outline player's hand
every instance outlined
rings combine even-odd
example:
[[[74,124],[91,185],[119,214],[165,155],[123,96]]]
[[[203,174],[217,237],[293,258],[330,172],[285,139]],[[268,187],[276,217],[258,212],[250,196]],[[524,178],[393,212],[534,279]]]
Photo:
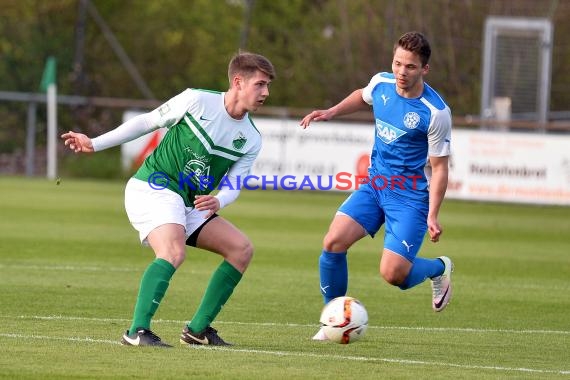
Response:
[[[210,195],[197,195],[195,198],[194,205],[197,210],[202,211],[208,210],[209,211],[204,218],[206,219],[210,217],[220,209],[220,203],[218,199],[214,196]]]
[[[437,219],[432,219],[428,218],[428,232],[430,236],[430,240],[435,243],[438,242],[443,230]]]
[[[64,141],[65,146],[68,146],[73,152],[78,153],[82,152],[85,153],[93,153],[94,151],[92,143],[90,138],[83,134],[70,131],[60,136]]]
[[[331,119],[332,117],[330,110],[316,110],[307,115],[301,120],[300,125],[301,126],[305,129],[310,125],[311,121],[326,121]]]

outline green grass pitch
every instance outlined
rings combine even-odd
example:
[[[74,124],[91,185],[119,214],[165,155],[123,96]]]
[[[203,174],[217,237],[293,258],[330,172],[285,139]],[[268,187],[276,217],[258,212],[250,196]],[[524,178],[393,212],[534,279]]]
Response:
[[[119,346],[119,338],[129,324],[141,274],[153,257],[151,249],[139,246],[137,233],[129,225],[123,206],[124,182],[64,180],[60,182],[0,176],[0,379],[214,378],[227,379],[396,379],[445,378],[501,379],[570,378],[570,208],[446,201],[439,216],[445,231],[439,244],[426,241],[420,254],[427,257],[450,256],[455,262],[453,301],[444,312],[435,314],[431,309],[431,290],[428,282],[405,292],[384,283],[377,272],[383,229],[376,239],[364,238],[349,253],[349,294],[363,301],[371,320],[365,338],[351,345],[310,341],[317,328],[321,306],[317,266],[322,238],[333,215],[345,194],[327,192],[243,191],[238,201],[220,212],[250,236],[256,248],[252,265],[213,325],[225,339],[236,344],[229,348],[191,348],[178,345],[178,336],[184,324],[191,317],[213,269],[220,263],[219,256],[189,248],[186,262],[175,275],[151,327],[166,341],[176,346],[170,350]]]

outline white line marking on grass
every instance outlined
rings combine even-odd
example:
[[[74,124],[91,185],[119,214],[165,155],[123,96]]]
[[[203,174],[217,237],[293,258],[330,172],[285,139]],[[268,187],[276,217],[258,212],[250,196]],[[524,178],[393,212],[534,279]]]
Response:
[[[0,337],[28,339],[49,340],[70,341],[75,342],[98,343],[112,344],[121,345],[121,343],[117,341],[108,340],[100,339],[96,339],[88,337],[81,338],[79,337],[59,337],[36,335],[10,334],[11,333],[0,333]]]
[[[59,265],[40,265],[12,264],[0,264],[0,269],[5,268],[11,269],[34,270],[47,271],[45,270],[62,271],[74,271],[97,272],[101,271],[108,272],[141,272],[144,268],[107,267],[91,266],[81,266]]]
[[[466,328],[442,327],[444,328],[434,327],[419,327],[397,326],[369,326],[369,328],[385,329],[396,330],[408,330],[431,331],[435,331],[448,332],[452,331],[456,332],[495,333],[506,333],[529,334],[555,334],[570,335],[570,331],[560,330],[525,330],[503,329],[488,329]]]
[[[477,333],[497,333],[530,334],[570,335],[570,331],[562,330],[538,330],[490,329],[450,327],[420,327],[398,326],[370,326],[369,324],[368,329],[399,330],[424,331],[439,332],[454,332]],[[69,321],[76,320],[83,321],[106,322],[113,322],[130,323],[131,319],[83,317],[54,315],[50,316],[26,315],[14,316],[4,315],[0,315],[1,319],[26,319],[49,320],[58,320]],[[254,326],[285,327],[318,327],[318,324],[275,323],[273,322],[250,322],[228,321],[216,321],[217,324]],[[152,323],[163,323],[184,324],[189,321],[177,320],[155,319]]]
[[[0,318],[7,319],[25,319],[48,320],[77,321],[109,322],[131,322],[131,319],[111,318],[101,318],[85,317],[63,316],[51,315],[53,316],[33,316],[29,315],[11,316],[0,315]],[[159,324],[162,320],[153,320],[154,323],[158,322]],[[174,321],[167,321],[170,322],[176,322]]]
[[[357,356],[329,355],[306,352],[293,352],[229,348],[198,346],[189,346],[188,349],[197,349],[228,352],[277,356],[309,357],[318,359],[355,361],[366,362],[382,362],[409,365],[425,365],[441,367],[448,367],[464,369],[474,369],[498,371],[519,372],[542,374],[560,374],[565,375],[570,374],[569,370],[556,370],[525,368],[518,368],[495,366],[487,366],[456,364],[444,362],[435,362],[403,359]],[[106,344],[121,345],[118,341],[114,341],[87,337],[82,338],[78,337],[60,337],[40,335],[30,335],[6,333],[0,333],[0,337],[19,339],[25,339],[44,340],[55,341],[53,340],[86,343],[101,343]]]
[[[558,330],[525,330],[503,329],[488,329],[444,327],[420,327],[398,326],[373,326],[369,325],[368,328],[371,329],[398,330],[411,330],[422,331],[445,332],[463,332],[486,333],[508,333],[531,334],[566,334],[570,335],[570,331]],[[216,323],[224,324],[247,325],[261,326],[292,327],[314,327],[319,325],[313,324],[304,324],[282,323],[257,323],[243,322],[217,321]],[[163,321],[167,323],[171,321]]]
[[[468,365],[458,364],[443,362],[435,362],[415,360],[399,359],[383,358],[356,356],[329,355],[325,354],[319,354],[303,352],[295,352],[273,351],[265,350],[243,349],[216,347],[196,346],[187,346],[191,349],[199,349],[217,351],[223,351],[260,354],[280,356],[292,356],[309,357],[338,360],[360,361],[367,362],[383,362],[400,364],[421,365],[426,365],[442,367],[449,367],[465,369],[479,369],[501,371],[523,372],[534,373],[570,374],[569,370],[546,370],[527,368],[516,368],[496,366],[490,366]]]

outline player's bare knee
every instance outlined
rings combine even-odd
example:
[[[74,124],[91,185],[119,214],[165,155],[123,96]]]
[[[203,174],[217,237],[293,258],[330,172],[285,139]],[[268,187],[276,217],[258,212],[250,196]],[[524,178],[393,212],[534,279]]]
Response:
[[[405,281],[406,275],[403,275],[400,271],[390,268],[381,268],[380,271],[380,275],[385,281],[391,285],[395,286],[399,286],[400,285]]]
[[[240,255],[247,264],[250,262],[253,256],[254,250],[253,244],[248,240],[246,240],[243,245],[241,249],[241,255]]]
[[[342,241],[338,235],[327,233],[323,240],[323,247],[325,251],[332,252],[343,252],[347,250],[349,248],[347,244]]]
[[[248,266],[252,259],[254,250],[253,244],[248,239],[242,241],[234,247],[232,249],[226,256],[226,260],[232,264],[237,269],[243,273]]]
[[[168,251],[160,252],[156,252],[156,257],[159,258],[166,260],[176,268],[180,267],[180,265],[184,262],[186,257],[186,253],[184,249],[180,250],[181,249],[173,249]]]

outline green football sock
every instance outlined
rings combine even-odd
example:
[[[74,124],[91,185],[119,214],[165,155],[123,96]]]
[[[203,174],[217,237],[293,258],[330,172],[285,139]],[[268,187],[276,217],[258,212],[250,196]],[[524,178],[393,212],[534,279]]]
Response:
[[[169,285],[169,282],[176,269],[174,266],[164,259],[157,258],[148,266],[142,277],[137,300],[135,307],[133,320],[128,334],[134,334],[137,328],[143,328],[150,329],[150,323]]]
[[[233,292],[243,275],[228,262],[224,261],[213,274],[208,285],[199,307],[188,326],[194,332],[199,333],[211,324]]]

